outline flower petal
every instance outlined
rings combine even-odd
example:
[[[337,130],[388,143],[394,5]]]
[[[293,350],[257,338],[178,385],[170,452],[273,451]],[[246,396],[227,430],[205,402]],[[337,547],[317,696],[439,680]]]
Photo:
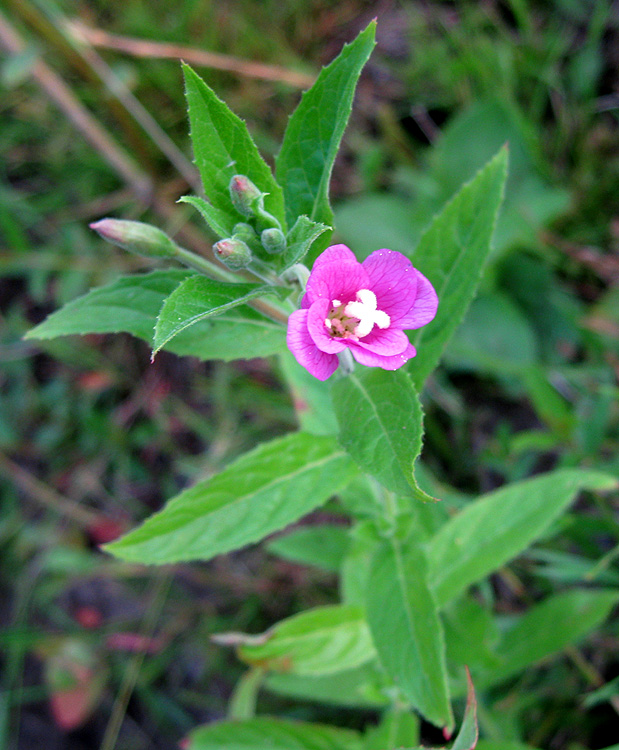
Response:
[[[311,373],[316,378],[323,381],[329,378],[338,367],[339,361],[336,354],[323,353],[315,344],[309,333],[307,324],[308,310],[298,310],[289,315],[287,335],[287,345],[297,361]]]
[[[428,279],[416,269],[417,279],[417,295],[414,304],[404,317],[398,321],[398,325],[404,329],[416,329],[432,321],[435,317],[438,305],[438,298],[436,292]]]
[[[404,332],[398,328],[390,327],[386,329],[381,329],[375,326],[371,333],[355,342],[356,345],[368,351],[384,356],[390,356],[400,354],[406,350],[409,344],[408,338]]]
[[[321,266],[326,263],[336,262],[340,263],[349,262],[358,262],[356,257],[352,251],[344,244],[338,244],[326,248],[318,257],[315,261],[312,267],[312,272],[316,271]]]
[[[410,359],[416,355],[416,348],[409,343],[405,351],[399,354],[388,356],[384,356],[359,347],[357,343],[351,343],[350,348],[356,361],[363,365],[370,367],[378,367],[388,370],[394,370],[398,369],[402,366]]]
[[[315,344],[321,351],[329,353],[338,353],[344,350],[347,345],[345,339],[331,337],[325,325],[325,320],[329,311],[332,302],[322,299],[313,303],[308,311],[307,322],[307,327],[310,335]]]
[[[356,292],[363,288],[368,288],[370,282],[366,273],[361,264],[357,260],[352,261],[321,263],[316,271],[312,271],[306,287],[306,296],[311,304],[320,299],[325,299],[330,302],[335,298],[344,303],[356,299]]]
[[[400,327],[399,320],[410,310],[417,293],[417,274],[409,259],[401,253],[385,249],[381,249],[372,253],[363,261],[362,265],[370,280],[370,288],[377,296],[377,308],[387,313],[391,319],[391,324]]]

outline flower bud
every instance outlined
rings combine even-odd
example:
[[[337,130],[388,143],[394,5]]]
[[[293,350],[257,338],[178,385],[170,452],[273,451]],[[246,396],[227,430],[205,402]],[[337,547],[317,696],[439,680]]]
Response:
[[[263,230],[260,237],[263,248],[270,254],[278,254],[283,252],[286,248],[286,239],[282,231],[276,228],[268,228]]]
[[[233,238],[241,240],[248,244],[257,239],[256,234],[252,226],[246,223],[240,222],[235,225],[233,229]]]
[[[95,230],[102,238],[128,251],[144,256],[154,258],[174,258],[177,253],[177,244],[161,230],[154,226],[142,222],[105,218],[89,225],[91,229]]]
[[[231,200],[237,211],[245,216],[250,217],[254,215],[254,205],[262,199],[263,194],[246,176],[240,175],[234,175],[230,182],[229,188]]]
[[[246,243],[236,238],[230,238],[228,239],[222,239],[213,245],[213,249],[219,260],[232,270],[238,270],[247,267],[252,259],[252,254],[250,249]]]

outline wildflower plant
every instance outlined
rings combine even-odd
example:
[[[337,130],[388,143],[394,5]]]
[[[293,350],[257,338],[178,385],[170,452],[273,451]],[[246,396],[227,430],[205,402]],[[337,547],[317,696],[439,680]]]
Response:
[[[354,750],[418,746],[418,714],[450,735],[456,726],[452,704],[467,694],[466,666],[470,667],[474,684],[486,688],[526,667],[519,627],[526,638],[528,613],[499,632],[469,591],[543,535],[581,489],[602,490],[615,486],[615,479],[595,471],[565,468],[500,488],[463,506],[441,502],[441,485],[427,476],[419,483],[414,472],[422,446],[423,418],[419,395],[473,299],[486,260],[506,178],[508,151],[504,148],[433,218],[409,256],[379,246],[364,260],[331,239],[333,218],[327,191],[335,157],[351,111],[356,82],[375,44],[373,22],[322,72],[290,118],[273,173],[259,153],[245,125],[187,65],[184,69],[193,150],[206,197],[185,196],[216,236],[215,263],[184,248],[153,226],[109,218],[92,225],[108,241],[171,266],[123,277],[66,305],[30,332],[28,338],[125,331],[150,341],[154,355],[162,349],[207,360],[278,356],[298,404],[300,430],[255,447],[215,475],[188,488],[136,529],[104,547],[108,553],[129,562],[155,565],[207,559],[264,540],[336,497],[351,526],[312,527],[315,565],[334,554],[323,540],[337,542],[342,602],[296,614],[259,635],[223,634],[218,641],[233,646],[249,668],[234,696],[230,720],[197,729],[189,738],[188,748],[321,748]],[[256,694],[261,688],[303,699],[375,709],[383,714],[381,726],[366,733],[255,715]],[[616,591],[591,589],[564,592],[537,607],[551,606],[557,623],[568,617],[583,632],[604,618],[617,600]],[[473,693],[469,684],[467,709],[453,750],[474,747],[477,735]],[[294,558],[299,531],[291,531],[272,547]],[[551,645],[533,650],[539,659],[562,645],[560,628]]]

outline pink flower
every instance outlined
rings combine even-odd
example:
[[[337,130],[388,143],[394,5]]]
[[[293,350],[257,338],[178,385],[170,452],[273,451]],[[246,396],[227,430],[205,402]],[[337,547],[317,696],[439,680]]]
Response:
[[[400,253],[386,249],[377,250],[360,264],[349,248],[342,244],[329,247],[315,261],[300,309],[291,314],[288,321],[287,344],[297,361],[319,380],[327,380],[339,366],[338,354],[348,348],[359,364],[391,370],[397,369],[417,354],[403,330],[418,328],[430,322],[436,314],[438,298],[430,282]]]

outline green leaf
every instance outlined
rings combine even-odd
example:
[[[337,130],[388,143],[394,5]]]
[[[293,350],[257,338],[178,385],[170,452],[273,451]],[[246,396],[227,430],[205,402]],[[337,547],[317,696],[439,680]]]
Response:
[[[146,274],[121,277],[105,286],[97,288],[70,302],[27,333],[25,338],[34,339],[48,339],[67,335],[78,334],[127,332],[150,341],[153,334],[154,324],[163,300],[192,272],[179,270],[159,270]]]
[[[287,242],[286,251],[280,256],[276,256],[280,271],[282,271],[299,262],[305,257],[313,243],[320,235],[331,229],[330,227],[324,224],[316,222],[303,215],[299,216],[286,238]]]
[[[267,676],[264,685],[269,691],[299,700],[314,701],[322,703],[349,707],[377,709],[389,704],[388,692],[394,686],[387,682],[384,673],[374,661],[360,667],[320,677],[302,677],[292,674],[274,673]]]
[[[75,334],[108,333],[126,332],[152,343],[153,333],[158,314],[164,301],[192,273],[181,269],[155,270],[150,273],[122,277],[105,286],[94,289],[64,306],[26,334],[27,338],[46,339]],[[167,345],[166,349],[182,356],[194,356],[200,359],[220,359],[227,360],[269,356],[285,348],[284,328],[245,306],[228,311],[213,321],[205,320],[182,332]]]
[[[261,636],[244,636],[240,634],[232,634],[232,638],[245,639],[238,648],[238,657],[249,664],[271,671],[302,676],[320,676],[356,668],[374,659],[376,654],[362,607],[333,605],[314,608],[288,618],[280,622]]]
[[[164,302],[157,318],[153,344],[153,356],[173,338],[185,329],[206,318],[219,315],[254,298],[271,294],[275,291],[271,286],[241,283],[237,284],[215,281],[200,275],[194,275],[184,280]]]
[[[421,449],[422,423],[423,416],[417,395],[408,375],[402,371],[390,372],[377,368],[366,368],[334,382],[332,389],[334,409],[340,426],[340,441],[362,469],[376,477],[388,490],[424,501],[434,500],[417,486],[414,476],[414,463]]]
[[[304,94],[300,103],[291,117],[286,130],[281,150],[276,161],[276,177],[285,190],[286,213],[288,221],[291,226],[301,214],[315,221],[331,225],[333,216],[328,197],[329,181],[337,151],[351,112],[354,93],[359,76],[373,49],[376,25],[374,21],[350,44],[345,46],[339,56],[328,66],[323,69],[312,88]]]
[[[213,206],[232,218],[233,222],[242,220],[232,206],[229,191],[229,184],[232,177],[237,174],[245,175],[263,192],[268,194],[265,199],[265,208],[285,225],[282,190],[273,177],[270,168],[262,158],[245,125],[190,67],[183,63],[192,140],[195,161],[201,176],[205,192]]]
[[[320,505],[344,486],[354,473],[354,468],[346,455],[337,447],[332,439],[294,433],[264,444],[242,456],[217,475],[190,488],[168,502],[163,510],[147,519],[141,526],[104,548],[121,559],[149,564],[158,564],[192,560],[208,560],[215,556],[253,543],[286,526]]]
[[[193,356],[203,360],[219,359],[227,361],[265,357],[281,352],[285,345],[285,328],[246,306],[240,306],[214,318],[200,321],[182,332],[168,343],[165,348],[169,351],[181,356]]]
[[[452,728],[453,720],[449,698],[443,631],[436,604],[426,578],[427,565],[423,549],[412,534],[405,542],[395,536],[381,543],[371,562],[366,599],[367,615],[373,639],[382,665],[404,694],[426,719],[438,726]]]
[[[181,196],[178,201],[189,204],[198,210],[215,235],[221,238],[228,238],[232,236],[234,226],[238,221],[228,213],[224,212],[202,198],[191,195]]]
[[[349,541],[348,528],[344,526],[337,526],[333,524],[316,525],[299,527],[269,542],[266,547],[268,552],[290,561],[306,565],[312,565],[335,573],[339,568],[345,556]]]
[[[229,721],[212,723],[194,730],[189,738],[188,750],[273,750],[361,750],[361,741],[359,735],[351,730],[316,724],[264,717],[258,717],[242,721]]]
[[[411,335],[411,341],[417,349],[417,356],[408,364],[415,384],[419,390],[427,377],[437,364],[444,348],[461,321],[476,291],[485,262],[491,250],[491,240],[507,174],[507,149],[503,148],[468,184],[463,187],[434,220],[422,236],[412,258],[414,266],[430,280],[438,295],[439,305],[436,317],[430,324],[419,329]]]
[[[527,318],[507,295],[497,292],[481,295],[473,301],[456,335],[447,346],[443,360],[447,366],[458,371],[469,371],[492,375],[501,374],[513,374],[520,375],[538,360],[537,341],[533,330]]]
[[[479,734],[477,720],[477,703],[474,689],[469,672],[467,671],[467,698],[465,712],[462,724],[450,750],[473,750],[476,746]]]
[[[505,632],[497,648],[497,653],[502,663],[476,681],[484,688],[498,683],[531,665],[560,652],[566,647],[579,641],[588,633],[604,621],[619,601],[619,590],[597,590],[577,589],[553,595],[534,607],[518,618],[513,626]]]
[[[606,490],[617,487],[617,480],[609,475],[594,471],[574,469],[563,469],[506,486],[481,497],[466,507],[443,526],[430,542],[428,552],[429,580],[441,607],[470,585],[496,570],[525,549],[560,515],[581,489]]]
[[[264,677],[264,671],[260,668],[250,668],[241,677],[237,682],[229,701],[227,714],[229,719],[240,720],[250,719],[254,717],[256,713],[256,705],[259,691],[262,685]]]
[[[395,750],[399,748],[416,746],[419,741],[419,718],[414,714],[405,710],[392,709],[386,712],[381,719],[380,725],[366,733],[364,740],[363,750]]]

